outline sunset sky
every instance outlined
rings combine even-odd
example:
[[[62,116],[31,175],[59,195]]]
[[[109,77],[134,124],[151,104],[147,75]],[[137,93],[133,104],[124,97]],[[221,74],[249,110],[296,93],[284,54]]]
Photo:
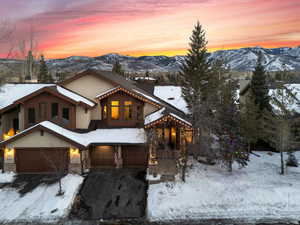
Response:
[[[0,19],[8,21],[16,27],[14,39],[19,40],[28,39],[30,35],[30,27],[32,27],[39,51],[45,54],[46,58],[52,58],[65,57],[73,55],[90,56],[96,56],[109,53],[117,53],[137,56],[142,55],[169,55],[184,54],[188,46],[189,37],[194,26],[198,19],[206,31],[209,50],[236,48],[252,46],[274,47],[285,46],[300,46],[300,0],[8,0],[2,0],[0,8]],[[1,55],[6,48],[1,47]]]

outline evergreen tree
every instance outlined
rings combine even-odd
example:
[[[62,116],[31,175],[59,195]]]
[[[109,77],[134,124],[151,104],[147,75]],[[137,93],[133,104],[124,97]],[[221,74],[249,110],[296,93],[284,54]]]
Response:
[[[38,76],[38,83],[47,83],[49,79],[49,75],[48,68],[46,64],[46,62],[44,56],[45,55],[41,55],[40,64],[40,68]]]
[[[295,93],[294,87],[288,84],[289,75],[286,70],[281,73],[282,82],[276,82],[275,88],[271,90],[271,102],[272,110],[270,111],[265,110],[263,116],[264,114],[264,132],[268,140],[275,149],[280,152],[281,164],[281,172],[282,176],[285,172],[284,165],[283,152],[289,152],[289,155],[293,155],[291,143],[294,141],[294,136],[292,133],[292,118],[295,112],[292,106],[297,103],[300,103],[296,96],[296,91]]]
[[[117,59],[113,65],[112,72],[122,76],[126,75],[125,74],[124,69],[123,71],[122,66],[118,60]]]
[[[241,123],[240,112],[238,108],[237,101],[237,82],[232,80],[228,80],[223,84],[221,99],[220,104],[216,112],[216,117],[217,125],[214,131],[217,137],[219,148],[218,146],[217,158],[220,162],[226,166],[229,172],[233,171],[232,170],[232,166],[233,162],[237,162],[241,167],[245,167],[249,159],[241,133]]]
[[[270,109],[269,102],[269,96],[268,94],[269,90],[267,80],[267,75],[263,65],[262,64],[262,55],[261,52],[258,56],[257,64],[253,73],[253,74],[250,86],[254,96],[255,105],[256,103],[261,111]]]
[[[57,72],[56,75],[56,82],[59,83],[65,80],[66,76],[66,73],[62,72]]]
[[[208,62],[207,49],[206,47],[207,43],[205,35],[205,32],[198,21],[192,32],[192,36],[190,38],[190,48],[186,57],[180,69],[181,70],[180,75],[181,75],[182,87],[183,96],[186,101],[191,112],[193,112],[194,103],[201,100],[204,100],[206,96],[207,85],[209,77],[209,68],[210,66]]]
[[[250,90],[248,95],[246,97],[245,101],[241,106],[241,127],[243,136],[246,140],[248,144],[248,152],[252,151],[251,150],[251,144],[256,144],[256,143],[261,136],[260,132],[261,128],[261,124],[260,119],[261,121],[260,115],[260,111],[258,107],[255,103],[254,101],[254,97],[252,91]]]

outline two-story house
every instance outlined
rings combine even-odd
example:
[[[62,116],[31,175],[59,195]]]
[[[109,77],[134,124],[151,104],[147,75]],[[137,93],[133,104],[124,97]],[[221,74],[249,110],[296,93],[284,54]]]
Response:
[[[76,75],[59,84],[6,84],[1,88],[0,99],[0,114],[1,118],[0,131],[2,140],[1,145],[4,171],[13,171],[19,173],[48,173],[60,171],[80,173],[95,168],[127,168],[136,167],[149,168],[154,173],[160,173],[159,168],[164,165],[165,160],[173,160],[175,164],[185,157],[186,143],[191,141],[191,125],[188,121],[184,112],[151,93],[140,87],[133,81],[128,80],[111,72],[88,70]]]

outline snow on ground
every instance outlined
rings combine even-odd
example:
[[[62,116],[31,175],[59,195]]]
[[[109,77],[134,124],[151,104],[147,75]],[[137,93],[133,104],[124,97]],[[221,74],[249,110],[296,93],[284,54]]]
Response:
[[[300,168],[289,168],[286,176],[279,175],[280,157],[278,153],[273,153],[272,157],[266,152],[255,152],[262,157],[251,156],[251,160],[248,167],[241,169],[235,168],[232,174],[227,173],[224,168],[219,168],[215,166],[209,166],[201,164],[191,159],[189,163],[192,165],[187,171],[186,184],[179,181],[172,183],[151,184],[148,191],[148,207],[147,211],[149,219],[153,221],[161,220],[206,219],[242,219],[246,220],[269,219],[281,219],[300,220]],[[300,152],[297,152],[297,158],[300,159]]]
[[[58,189],[58,184],[46,185],[41,184],[31,192],[27,193],[22,197],[15,188],[4,188],[0,189],[0,222],[15,222],[34,221],[53,222],[63,218],[67,217],[71,209],[72,204],[81,184],[83,180],[82,176],[77,175],[73,175],[69,174],[62,179],[62,185],[64,192],[65,192],[63,196],[56,196]]]
[[[14,179],[15,173],[12,172],[2,173],[2,170],[0,170],[0,184],[7,183],[9,183],[13,181]]]

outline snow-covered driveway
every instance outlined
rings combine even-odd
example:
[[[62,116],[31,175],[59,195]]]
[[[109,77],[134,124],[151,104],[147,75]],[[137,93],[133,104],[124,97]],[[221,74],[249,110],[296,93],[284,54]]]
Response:
[[[52,222],[67,217],[71,209],[73,201],[83,180],[82,176],[69,174],[62,179],[62,188],[65,194],[61,196],[56,196],[58,189],[58,184],[56,183],[49,185],[41,184],[31,191],[21,196],[17,189],[10,187],[5,187],[0,189],[0,223],[9,222],[22,222],[24,221],[28,222],[33,221]],[[0,174],[0,183],[11,182],[12,178],[11,174]]]
[[[199,163],[191,159],[189,163],[193,166],[188,169],[186,183],[181,182],[154,184],[149,186],[148,205],[148,216],[150,220],[155,221],[159,220],[208,219],[247,219],[251,220],[260,219],[300,219],[300,168],[294,168],[288,167],[286,176],[279,175],[280,163],[280,158],[278,153],[273,153],[272,157],[266,152],[255,152],[262,157],[251,156],[251,160],[248,167],[241,169],[235,168],[231,175],[223,169],[215,166],[207,166]],[[300,152],[297,152],[297,158],[300,159]]]

